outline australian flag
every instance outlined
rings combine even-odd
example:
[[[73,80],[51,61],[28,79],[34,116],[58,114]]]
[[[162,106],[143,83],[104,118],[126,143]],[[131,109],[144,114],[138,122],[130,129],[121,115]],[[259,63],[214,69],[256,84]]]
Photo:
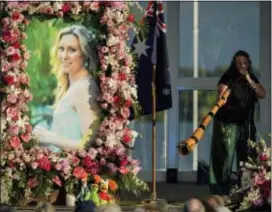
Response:
[[[143,39],[139,36],[134,39],[132,46],[133,52],[138,54],[138,69],[136,75],[136,83],[138,87],[138,100],[141,106],[142,111],[142,115],[152,114],[152,73],[153,65],[156,65],[156,111],[161,111],[172,107],[172,99],[169,68],[168,56],[166,38],[166,25],[164,20],[163,7],[162,2],[150,1],[147,8],[145,12],[145,20],[148,24],[148,30],[149,28],[147,39]]]

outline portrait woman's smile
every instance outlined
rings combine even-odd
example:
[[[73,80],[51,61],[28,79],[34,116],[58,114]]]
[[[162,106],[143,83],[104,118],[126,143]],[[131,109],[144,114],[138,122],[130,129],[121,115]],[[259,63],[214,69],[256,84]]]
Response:
[[[79,40],[75,35],[67,34],[69,35],[63,35],[60,41],[58,49],[58,57],[60,61],[62,71],[65,73],[72,75],[79,71],[83,66],[84,57],[80,47]]]

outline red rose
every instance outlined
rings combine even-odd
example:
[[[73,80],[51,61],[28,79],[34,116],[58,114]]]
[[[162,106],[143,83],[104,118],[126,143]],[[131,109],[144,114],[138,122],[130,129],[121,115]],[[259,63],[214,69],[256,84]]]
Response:
[[[20,19],[20,13],[18,11],[14,11],[16,12],[13,12],[11,18],[13,18],[11,19],[15,21],[19,19]]]
[[[73,171],[73,176],[77,178],[78,179],[83,179],[87,178],[87,174],[85,170],[83,169],[85,168],[80,167],[76,167]]]
[[[62,6],[62,11],[65,13],[71,11],[71,7],[70,4],[66,3]]]
[[[9,75],[5,75],[7,76],[4,76],[4,80],[8,85],[12,85],[13,84],[15,80],[14,76]]]
[[[87,167],[91,167],[93,164],[93,162],[90,156],[89,157],[88,155],[84,157],[83,161],[83,165]]]
[[[124,159],[120,161],[120,168],[122,166],[126,166],[128,164],[128,160],[126,159]]]
[[[6,42],[10,42],[12,40],[12,36],[10,31],[3,31],[2,34],[2,39]]]
[[[11,45],[15,48],[19,49],[20,47],[20,43],[17,41],[15,42]]]
[[[44,156],[40,158],[38,162],[40,167],[42,167],[40,168],[48,172],[51,170],[51,165],[50,161],[47,156]]]
[[[133,14],[130,14],[127,19],[129,22],[134,22],[135,20],[135,19]]]
[[[261,153],[259,156],[260,161],[267,161],[269,158],[268,154],[264,153]]]
[[[116,105],[117,104],[120,102],[120,97],[116,95],[113,97],[113,100]]]
[[[126,100],[125,103],[125,107],[131,107],[132,103],[132,101],[130,100]]]
[[[122,82],[123,81],[127,80],[127,75],[126,74],[121,72],[120,74],[119,72],[119,78]]]
[[[38,182],[36,178],[30,178],[27,183],[27,185],[29,188],[33,188],[37,186],[38,184]]]
[[[16,53],[12,55],[11,58],[11,62],[16,62],[21,59],[21,58],[20,54]]]
[[[129,143],[131,141],[131,137],[127,134],[124,134],[122,139],[124,139],[122,140],[126,143]]]

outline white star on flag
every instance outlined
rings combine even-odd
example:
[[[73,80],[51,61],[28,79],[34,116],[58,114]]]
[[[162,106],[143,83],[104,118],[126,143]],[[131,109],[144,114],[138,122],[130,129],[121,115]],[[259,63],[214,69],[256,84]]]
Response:
[[[162,92],[163,94],[163,95],[167,96],[170,95],[170,89],[168,88],[164,88]]]
[[[138,43],[136,44],[134,44],[135,49],[134,52],[138,54],[138,58],[141,58],[139,57],[143,54],[146,56],[148,56],[146,52],[146,48],[147,49],[151,47],[145,44],[146,43],[146,39],[145,39],[142,41],[138,40]]]

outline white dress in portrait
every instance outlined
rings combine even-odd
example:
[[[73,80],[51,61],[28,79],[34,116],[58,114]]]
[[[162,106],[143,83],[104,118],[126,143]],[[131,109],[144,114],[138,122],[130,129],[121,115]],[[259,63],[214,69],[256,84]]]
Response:
[[[87,133],[91,126],[93,133],[90,139],[94,138],[99,127],[100,109],[97,103],[96,98],[99,93],[97,85],[95,81],[92,77],[88,76],[82,78],[71,84],[64,96],[60,100],[57,104],[56,108],[53,114],[53,119],[52,126],[50,131],[43,129],[44,133],[38,133],[39,141],[44,145],[48,146],[52,151],[57,152],[62,148],[60,146],[68,148],[83,148],[84,144],[82,141],[83,136]],[[59,142],[62,145],[54,145]]]

